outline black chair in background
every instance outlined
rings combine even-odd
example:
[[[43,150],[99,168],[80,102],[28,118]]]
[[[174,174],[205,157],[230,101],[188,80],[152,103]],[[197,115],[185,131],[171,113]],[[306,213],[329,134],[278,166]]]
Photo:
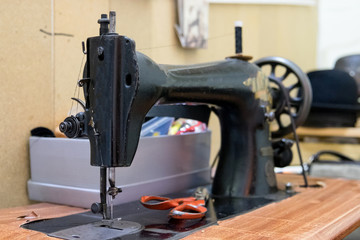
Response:
[[[346,72],[338,70],[323,70],[319,71],[314,71],[307,73],[313,90],[313,100],[309,116],[303,126],[316,127],[354,127],[357,120],[357,114],[360,109],[360,106],[358,102],[358,91],[357,84],[354,78],[352,77]]]
[[[357,55],[350,55],[342,57],[337,60],[333,69],[340,70],[347,72],[352,77],[356,80],[358,92],[358,96],[360,96],[360,54],[355,54]]]

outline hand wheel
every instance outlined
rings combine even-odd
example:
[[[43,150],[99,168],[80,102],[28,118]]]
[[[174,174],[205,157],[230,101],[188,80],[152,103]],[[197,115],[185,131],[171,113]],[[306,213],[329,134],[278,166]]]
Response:
[[[296,64],[291,61],[281,57],[265,57],[254,62],[254,64],[258,65],[263,72],[268,75],[271,94],[273,98],[272,109],[275,113],[275,117],[277,128],[272,131],[272,138],[279,138],[287,134],[291,133],[292,129],[289,116],[289,112],[293,118],[296,126],[302,125],[305,121],[310,111],[312,100],[312,90],[311,85],[307,76]],[[285,100],[288,99],[291,107],[289,111]],[[286,96],[283,96],[285,92]]]

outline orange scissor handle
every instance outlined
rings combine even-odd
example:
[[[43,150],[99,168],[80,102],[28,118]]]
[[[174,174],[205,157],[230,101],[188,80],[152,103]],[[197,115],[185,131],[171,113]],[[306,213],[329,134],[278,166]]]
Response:
[[[170,211],[169,216],[176,219],[194,219],[203,218],[207,212],[207,208],[203,206],[205,205],[205,201],[203,200],[198,200],[191,202],[187,202],[176,207]]]
[[[173,199],[164,197],[154,196],[142,196],[140,200],[141,204],[145,207],[151,209],[162,210],[166,210],[172,208],[174,208],[184,203],[197,201],[196,200],[196,198],[192,197],[185,198],[181,198]]]

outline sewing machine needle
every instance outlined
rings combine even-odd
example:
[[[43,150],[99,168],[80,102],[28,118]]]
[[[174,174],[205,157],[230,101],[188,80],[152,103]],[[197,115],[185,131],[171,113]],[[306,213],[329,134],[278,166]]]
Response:
[[[100,170],[100,193],[101,205],[103,217],[103,219],[108,219],[108,206],[107,201],[108,197],[107,190],[107,168],[105,167],[101,167]]]
[[[112,221],[114,217],[113,216],[113,199],[114,198],[110,197],[110,218]]]
[[[114,167],[110,167],[109,169],[108,167],[109,173],[109,180],[110,188],[115,188],[115,169]],[[113,195],[109,196],[108,195],[110,202],[110,219],[113,219],[113,200],[115,196]]]

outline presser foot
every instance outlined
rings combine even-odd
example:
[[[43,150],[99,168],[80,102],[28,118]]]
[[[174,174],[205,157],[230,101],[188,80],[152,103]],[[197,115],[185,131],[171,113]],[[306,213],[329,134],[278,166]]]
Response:
[[[110,220],[103,220],[63,230],[49,234],[49,236],[70,240],[77,239],[95,240],[102,239],[106,240],[107,239],[116,239],[123,236],[127,235],[134,234],[141,231],[144,227],[140,224],[135,222],[128,221],[124,221],[119,218],[117,218]]]
[[[106,201],[105,201],[101,203],[96,202],[91,205],[91,212],[95,214],[100,213],[102,213],[104,221],[113,219],[113,201],[118,193],[122,192],[122,189],[117,187],[109,187],[109,188],[107,192],[108,197],[106,197]]]

